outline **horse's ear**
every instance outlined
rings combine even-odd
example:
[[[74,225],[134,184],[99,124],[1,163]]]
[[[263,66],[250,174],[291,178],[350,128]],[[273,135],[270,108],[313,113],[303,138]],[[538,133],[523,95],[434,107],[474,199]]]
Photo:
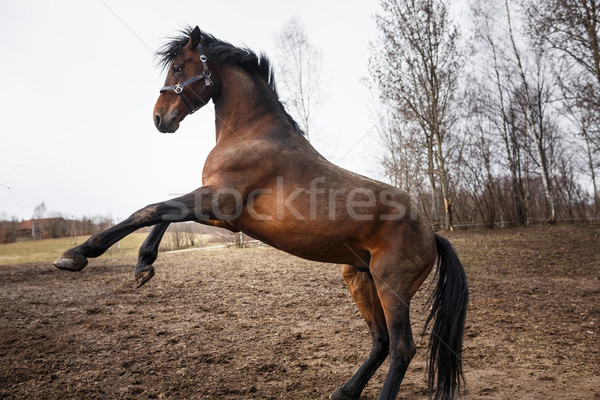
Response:
[[[198,26],[196,26],[193,30],[190,36],[190,42],[189,40],[190,48],[194,49],[200,44],[201,38],[201,32]]]

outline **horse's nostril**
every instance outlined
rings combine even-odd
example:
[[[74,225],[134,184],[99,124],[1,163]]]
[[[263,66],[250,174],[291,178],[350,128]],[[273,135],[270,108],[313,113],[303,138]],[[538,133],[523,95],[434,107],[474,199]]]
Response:
[[[157,113],[155,116],[155,126],[158,127],[160,126],[160,117]]]

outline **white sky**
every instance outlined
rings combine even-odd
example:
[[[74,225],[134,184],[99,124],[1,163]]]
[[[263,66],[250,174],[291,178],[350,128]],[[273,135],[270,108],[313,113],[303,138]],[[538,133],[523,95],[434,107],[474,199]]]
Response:
[[[36,205],[44,201],[48,210],[78,217],[95,214],[110,215],[119,220],[147,204],[168,199],[172,194],[189,192],[201,185],[201,171],[207,154],[214,145],[214,113],[212,104],[186,119],[174,135],[163,135],[154,128],[152,111],[164,79],[155,62],[153,52],[171,35],[187,24],[201,28],[221,39],[274,56],[274,37],[289,19],[296,16],[302,20],[311,41],[324,54],[325,100],[312,141],[316,148],[332,161],[353,171],[379,179],[378,138],[374,128],[373,97],[360,81],[367,73],[370,42],[375,40],[376,32],[373,16],[377,9],[376,1],[310,0],[292,3],[279,0],[231,1],[209,2],[203,1],[29,0],[0,2],[0,42],[3,54],[0,66],[1,88],[0,103],[0,215],[30,219]]]

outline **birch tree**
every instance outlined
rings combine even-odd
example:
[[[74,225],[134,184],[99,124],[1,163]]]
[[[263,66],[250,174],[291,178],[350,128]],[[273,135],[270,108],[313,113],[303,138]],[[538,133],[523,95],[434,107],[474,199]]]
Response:
[[[544,126],[544,101],[544,97],[543,73],[540,69],[542,63],[546,62],[544,48],[535,49],[537,72],[536,87],[532,88],[526,72],[521,50],[519,48],[513,26],[513,19],[509,0],[504,0],[505,15],[508,31],[508,35],[510,42],[515,64],[520,80],[522,95],[521,97],[522,109],[527,125],[527,131],[531,136],[539,165],[549,213],[548,218],[549,222],[553,223],[556,219],[556,203],[554,193],[551,184],[550,170],[548,165],[549,161],[544,146],[545,133]]]
[[[483,4],[479,3],[473,3],[472,10],[475,20],[475,34],[477,45],[477,52],[480,57],[477,61],[482,67],[479,72],[480,78],[472,81],[477,82],[475,115],[477,120],[484,119],[490,122],[489,126],[501,140],[499,142],[500,151],[504,156],[499,158],[509,171],[512,190],[512,198],[517,221],[520,226],[525,226],[528,222],[527,204],[522,173],[525,148],[516,109],[513,86],[514,73],[510,63],[510,56],[505,52],[508,47],[502,29],[497,22],[498,8],[492,3]]]
[[[456,97],[461,68],[465,61],[465,55],[459,45],[460,36],[457,26],[451,22],[446,1],[440,0],[415,1],[411,0],[380,0],[381,12],[375,17],[380,34],[376,46],[379,50],[369,61],[373,83],[385,103],[393,104],[398,116],[417,125],[427,147],[427,158],[431,186],[435,197],[437,179],[441,188],[445,213],[444,227],[452,230],[452,206],[449,173],[449,149],[447,145],[453,130],[456,117]]]
[[[308,140],[313,132],[313,118],[316,111],[321,104],[322,98],[322,56],[318,49],[309,42],[304,26],[298,18],[293,18],[285,26],[282,32],[276,36],[277,62],[278,82],[283,90],[282,95],[284,103],[289,106],[291,112],[298,120]]]

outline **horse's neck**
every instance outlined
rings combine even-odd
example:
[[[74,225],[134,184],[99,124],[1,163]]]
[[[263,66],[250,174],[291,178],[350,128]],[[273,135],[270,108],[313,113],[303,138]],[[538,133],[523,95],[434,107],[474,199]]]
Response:
[[[273,93],[261,82],[252,78],[247,72],[237,66],[223,66],[219,72],[220,82],[219,94],[214,100],[215,105],[217,140],[223,135],[244,135],[253,134],[258,125],[264,126],[270,122],[274,123],[282,118],[282,113]]]

